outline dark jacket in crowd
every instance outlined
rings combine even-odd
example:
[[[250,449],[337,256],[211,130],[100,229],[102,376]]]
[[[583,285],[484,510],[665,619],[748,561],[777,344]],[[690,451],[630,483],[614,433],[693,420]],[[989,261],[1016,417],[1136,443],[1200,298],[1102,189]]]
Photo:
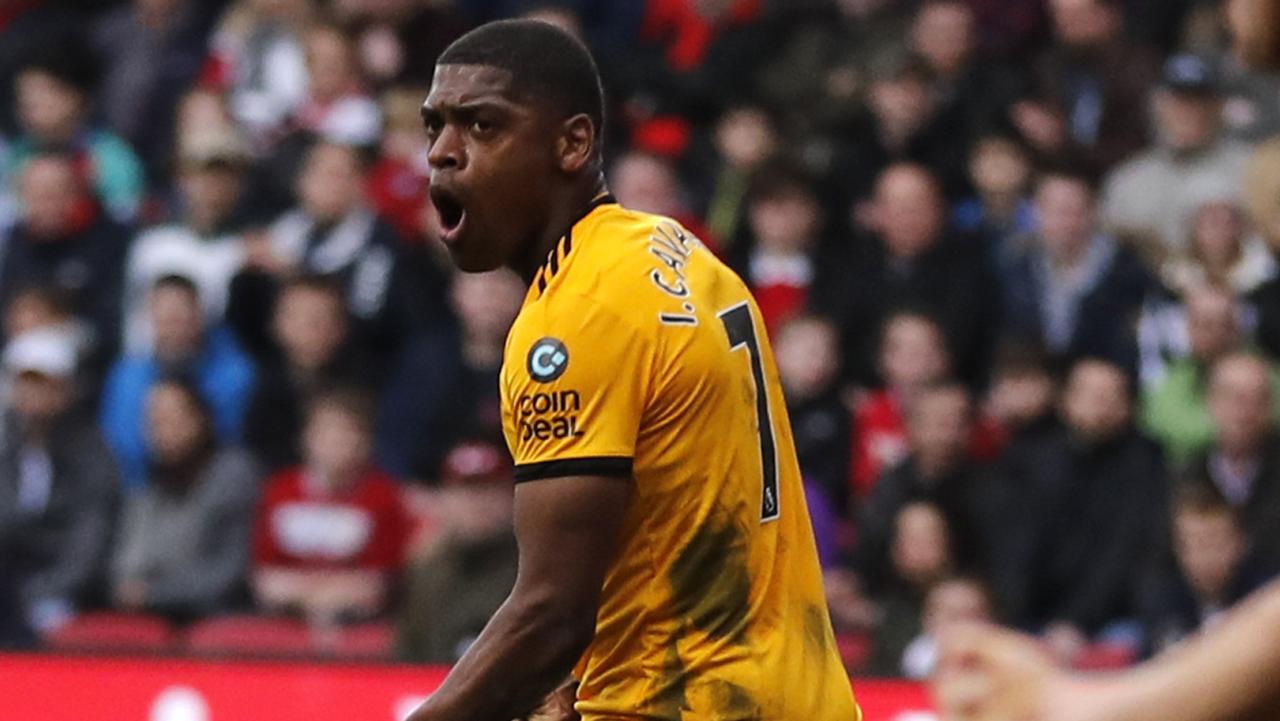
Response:
[[[797,454],[804,477],[823,491],[835,509],[843,516],[847,516],[849,509],[849,493],[851,417],[837,390],[833,388],[812,398],[788,404],[788,415],[791,423]]]
[[[1193,461],[1191,468],[1193,477],[1210,480],[1229,503],[1235,506],[1240,515],[1244,531],[1252,547],[1266,558],[1280,560],[1280,435],[1274,435],[1267,440],[1262,453],[1261,461],[1250,483],[1246,497],[1234,498],[1224,491],[1210,460],[1213,455],[1213,449]]]
[[[1004,577],[995,590],[1011,621],[1032,629],[1054,622],[1068,622],[1092,634],[1110,622],[1137,616],[1139,578],[1163,557],[1169,542],[1167,482],[1158,447],[1132,430],[1097,444],[1082,442],[1066,428],[1030,439],[1009,449],[1001,467],[1007,483],[1023,490],[1016,514],[1022,526],[1020,540],[1006,549],[1008,557],[1002,564]]]
[[[1255,553],[1248,553],[1232,576],[1220,605],[1208,606],[1198,598],[1181,569],[1171,562],[1162,572],[1154,573],[1142,593],[1141,621],[1149,650],[1156,653],[1163,651],[1191,636],[1231,607],[1264,585],[1277,574],[1276,564]]]
[[[119,480],[111,453],[93,424],[86,419],[66,418],[52,434],[50,444],[41,454],[23,448],[13,419],[5,419],[0,443],[0,529],[6,529],[0,538],[8,547],[0,550],[13,564],[13,576],[21,602],[28,608],[43,601],[63,601],[73,604],[89,595],[102,580],[118,503]]]

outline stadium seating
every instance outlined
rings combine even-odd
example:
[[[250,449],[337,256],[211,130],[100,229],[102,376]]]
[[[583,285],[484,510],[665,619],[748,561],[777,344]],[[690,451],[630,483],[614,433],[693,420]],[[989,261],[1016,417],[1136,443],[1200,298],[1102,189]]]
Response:
[[[110,653],[163,653],[171,651],[177,646],[177,635],[173,627],[163,618],[139,614],[107,613],[88,613],[79,616],[45,637],[46,643],[55,650],[71,652]]]
[[[193,626],[186,636],[185,649],[190,653],[200,655],[272,658],[301,658],[313,655],[313,638],[311,630],[303,623],[293,620],[251,616],[226,616],[205,621]]]

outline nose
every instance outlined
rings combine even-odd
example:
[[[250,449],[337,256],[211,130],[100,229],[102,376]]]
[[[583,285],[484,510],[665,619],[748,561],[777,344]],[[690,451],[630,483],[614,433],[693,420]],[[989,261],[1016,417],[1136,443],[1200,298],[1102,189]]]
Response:
[[[432,170],[457,169],[463,165],[464,151],[460,134],[450,125],[445,125],[440,131],[428,152],[428,164]]]

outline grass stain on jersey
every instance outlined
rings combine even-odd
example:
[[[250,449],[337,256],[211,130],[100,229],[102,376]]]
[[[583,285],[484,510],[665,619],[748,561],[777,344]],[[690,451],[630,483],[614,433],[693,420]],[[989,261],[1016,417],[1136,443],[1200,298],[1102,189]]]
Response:
[[[736,643],[745,643],[751,583],[748,570],[745,540],[729,519],[723,515],[710,517],[681,551],[669,570],[669,579],[672,585],[674,609],[689,626],[717,639],[727,639]]]
[[[653,710],[662,718],[678,721],[687,707],[686,685],[688,673],[680,656],[674,638],[667,651],[667,655],[660,676],[660,686],[651,702]]]
[[[715,681],[712,690],[712,709],[715,714],[714,718],[726,721],[759,721],[762,717],[761,708],[752,695],[743,687],[729,681]]]

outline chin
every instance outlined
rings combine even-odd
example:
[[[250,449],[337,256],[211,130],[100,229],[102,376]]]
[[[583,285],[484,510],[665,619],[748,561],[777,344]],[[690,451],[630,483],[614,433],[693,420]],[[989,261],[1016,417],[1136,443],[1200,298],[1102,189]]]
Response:
[[[502,265],[494,256],[486,257],[469,248],[449,248],[450,259],[458,270],[469,273],[481,273],[498,269]]]

